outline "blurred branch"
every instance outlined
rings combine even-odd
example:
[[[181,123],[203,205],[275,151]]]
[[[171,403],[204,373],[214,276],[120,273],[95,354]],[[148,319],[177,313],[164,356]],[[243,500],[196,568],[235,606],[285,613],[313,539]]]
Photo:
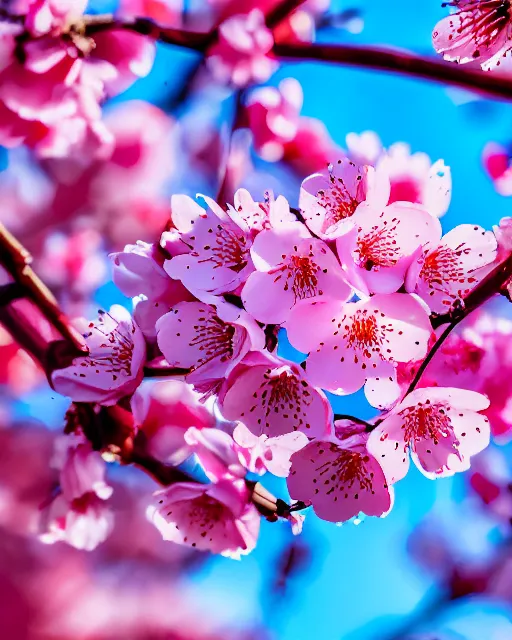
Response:
[[[16,297],[21,298],[25,297],[31,300],[44,316],[60,334],[71,346],[77,355],[82,355],[88,351],[82,337],[72,325],[67,317],[61,310],[56,300],[50,291],[34,272],[30,265],[32,260],[31,255],[5,227],[0,222],[0,265],[5,269],[16,285]],[[12,284],[5,285],[4,297],[9,289],[11,294],[9,297],[12,301],[13,288]]]

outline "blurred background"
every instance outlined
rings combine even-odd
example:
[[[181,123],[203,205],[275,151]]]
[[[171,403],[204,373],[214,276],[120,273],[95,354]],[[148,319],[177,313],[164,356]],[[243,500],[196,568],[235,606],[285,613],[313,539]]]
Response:
[[[472,472],[453,479],[429,481],[414,468],[396,488],[396,505],[387,518],[358,520],[337,527],[308,514],[302,536],[293,539],[288,527],[264,522],[257,550],[240,561],[214,557],[163,542],[143,514],[156,486],[138,470],[109,466],[116,523],[112,536],[92,553],[79,551],[60,543],[47,547],[36,539],[38,512],[56,482],[49,465],[55,436],[61,428],[68,402],[49,391],[43,375],[0,328],[0,638],[7,640],[108,640],[246,638],[385,640],[414,637],[432,640],[512,640],[512,489],[507,442],[494,445]],[[105,105],[106,119],[116,139],[113,155],[105,160],[36,160],[27,150],[1,151],[0,218],[34,254],[36,271],[51,287],[70,316],[94,316],[98,307],[130,303],[112,285],[107,254],[139,239],[154,241],[168,219],[168,198],[172,192],[217,194],[224,162],[232,169],[222,196],[229,201],[236,186],[247,186],[256,200],[269,188],[297,203],[299,181],[325,160],[340,154],[350,132],[376,131],[386,147],[400,140],[452,167],[453,200],[443,222],[445,230],[466,221],[489,227],[511,212],[510,200],[498,194],[481,161],[484,148],[493,140],[507,147],[512,138],[512,105],[424,81],[324,64],[284,63],[269,82],[273,86],[290,77],[300,81],[304,95],[302,116],[316,120],[314,131],[323,128],[317,148],[304,143],[287,151],[288,163],[265,161],[254,152],[247,129],[237,130],[229,153],[229,134],[237,105],[233,94],[206,81],[198,55],[158,44],[153,72]],[[431,31],[446,11],[438,0],[375,2],[360,0],[333,0],[317,27],[317,40],[397,47],[432,56]],[[170,4],[168,17],[185,10],[207,29],[215,3]],[[352,399],[335,405],[367,419],[372,414],[368,406]],[[108,13],[117,3],[91,1],[91,12]],[[284,497],[286,484],[276,479],[269,489]],[[494,315],[511,315],[505,304],[492,307]],[[142,2],[132,4],[134,13],[145,8]]]

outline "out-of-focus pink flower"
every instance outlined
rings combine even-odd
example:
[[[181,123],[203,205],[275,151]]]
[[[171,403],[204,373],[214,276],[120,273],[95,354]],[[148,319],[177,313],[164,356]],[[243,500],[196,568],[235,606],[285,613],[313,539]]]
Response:
[[[353,224],[352,218],[361,204],[366,203],[377,210],[382,211],[389,199],[389,182],[386,174],[367,165],[360,167],[345,157],[320,173],[314,174],[305,179],[300,189],[299,205],[307,224],[314,233],[325,239],[333,239],[346,232]]]
[[[43,543],[50,544],[62,541],[78,549],[91,551],[107,538],[113,527],[113,516],[108,505],[102,500],[97,497],[95,493],[88,493],[70,502],[62,495],[58,495],[52,502],[44,516],[46,524],[39,538]]]
[[[251,83],[266,82],[276,68],[276,64],[269,54],[274,43],[272,32],[266,27],[263,13],[258,9],[254,9],[246,15],[235,15],[224,21],[219,28],[219,41],[208,51],[207,64],[213,75],[219,81],[225,83],[231,83],[239,87],[243,87]]]
[[[377,458],[391,483],[396,482],[406,476],[409,466],[409,450],[416,466],[429,478],[449,476],[469,468],[471,456],[477,454],[488,446],[490,437],[489,419],[478,412],[488,408],[489,400],[480,393],[461,389],[436,387],[416,389],[397,405],[378,427],[371,434],[368,446],[370,452]]]
[[[509,385],[503,382],[512,378],[512,345],[510,339],[512,324],[508,319],[486,313],[477,313],[469,317],[469,323],[464,324],[460,335],[454,334],[447,340],[422,377],[419,385],[429,387],[437,385],[446,387],[450,386],[470,389],[484,394],[489,398],[490,406],[482,412],[489,418],[492,435],[501,440],[508,440],[512,432],[512,404]]]
[[[60,473],[60,484],[63,496],[70,503],[88,493],[92,493],[102,500],[108,499],[112,494],[112,487],[106,484],[105,479],[106,465],[99,452],[93,450],[90,443],[83,437],[70,436],[62,436],[68,446]]]
[[[255,436],[265,435],[271,438],[294,432],[300,431],[310,437],[323,437],[329,430],[332,416],[329,402],[321,390],[311,385],[298,365],[276,358],[256,354],[249,356],[232,371],[219,397],[219,404],[222,414],[229,420],[241,420]]]
[[[97,322],[89,324],[89,331],[84,335],[90,355],[76,358],[71,366],[52,372],[52,383],[55,390],[77,402],[96,402],[107,406],[115,404],[119,399],[132,394],[141,382],[146,354],[146,345],[143,335],[126,310],[115,304],[108,313],[102,313]]]
[[[234,428],[233,439],[246,455],[246,466],[249,471],[260,474],[268,471],[277,477],[287,477],[290,470],[290,459],[292,454],[308,444],[308,439],[305,434],[297,431],[270,438],[265,435],[256,436],[241,422]]]
[[[28,393],[40,384],[44,383],[44,374],[40,368],[27,352],[20,348],[18,345],[4,329],[0,326],[0,384],[5,385],[14,396],[19,396]]]
[[[180,26],[182,21],[183,7],[183,0],[121,0],[116,13],[124,17],[144,17],[152,19],[158,24],[166,26]]]
[[[42,279],[53,289],[70,298],[82,298],[91,294],[105,279],[107,271],[103,250],[102,238],[95,230],[86,228],[82,229],[79,228],[68,235],[57,233],[48,236],[41,253],[35,261],[35,268]]]
[[[391,510],[393,503],[393,491],[377,459],[367,449],[368,434],[352,426],[347,434],[341,438],[333,437],[323,440],[316,440],[291,456],[292,467],[287,482],[290,494],[293,499],[312,502],[315,512],[320,518],[332,522],[342,522],[356,516],[361,512],[371,516],[384,516]]]
[[[170,366],[186,369],[190,369],[192,375],[188,380],[195,383],[203,380],[224,378],[229,372],[249,351],[262,349],[265,343],[263,332],[254,320],[244,311],[219,299],[214,306],[198,302],[182,302],[174,307],[157,322],[157,339],[159,347]]]
[[[260,517],[255,507],[250,501],[250,494],[243,480],[232,481],[223,479],[215,484],[204,485],[193,483],[176,483],[157,495],[159,499],[157,508],[149,516],[166,541],[167,540],[231,557],[237,558],[250,552],[255,546],[259,532]]]
[[[402,143],[395,143],[389,147],[379,162],[379,166],[386,172],[389,177],[391,188],[389,203],[405,201],[415,203],[422,204],[428,212],[434,216],[439,217],[445,214],[450,204],[452,183],[450,168],[446,166],[442,159],[432,163],[428,155],[421,152],[411,153],[409,145]]]
[[[343,395],[354,393],[364,385],[367,399],[374,406],[381,408],[391,405],[398,397],[400,392],[396,379],[395,363],[418,360],[426,355],[428,342],[432,331],[428,313],[423,306],[413,295],[394,293],[387,295],[377,294],[368,300],[355,303],[319,299],[300,302],[292,311],[286,327],[291,344],[302,352],[310,354],[306,362],[306,376],[313,385]]]
[[[510,159],[510,152],[506,147],[494,142],[489,142],[485,147],[482,154],[482,161],[485,169],[492,181],[496,190],[500,195],[507,196],[512,195],[512,171]]]
[[[382,211],[364,203],[360,205],[352,219],[356,227],[336,239],[338,257],[345,269],[348,282],[357,290],[365,295],[372,293],[394,293],[404,284],[407,271],[413,261],[422,251],[422,247],[438,240],[441,234],[441,227],[439,221],[418,205],[402,202],[398,202],[385,207]]]
[[[207,211],[188,196],[174,195],[171,200],[172,220],[184,245],[189,247],[189,252],[174,257],[165,263],[164,268],[171,277],[180,281],[196,296],[201,290],[215,294],[233,291],[244,282],[253,268],[250,252],[251,240],[248,226],[232,208],[227,214],[216,202],[209,198],[204,198],[208,207]]]
[[[258,154],[267,161],[274,162],[281,160],[284,153],[284,144],[294,139],[297,134],[299,122],[299,116],[303,101],[303,94],[301,84],[295,78],[287,78],[279,83],[278,87],[265,87],[257,89],[251,92],[246,106],[250,129],[253,135],[255,148]]]
[[[132,397],[131,406],[136,426],[148,437],[148,450],[158,458],[174,465],[180,464],[191,455],[191,448],[186,442],[184,436],[188,428],[193,427],[200,429],[215,427],[216,419],[200,400],[200,395],[194,392],[191,386],[181,381],[175,380],[155,382],[147,381],[140,386]]]
[[[283,161],[290,165],[301,177],[321,170],[338,159],[342,150],[335,144],[324,124],[318,119],[306,117],[300,117],[296,136],[289,142],[285,143]]]
[[[89,39],[76,32],[73,37],[68,37],[70,26],[79,22],[86,2],[60,2],[49,0],[38,0],[29,4],[24,30],[28,36],[21,45],[24,59],[14,55],[14,37],[19,34],[6,32],[7,49],[11,48],[11,57],[0,73],[0,109],[3,125],[0,129],[0,140],[6,146],[15,146],[23,142],[47,155],[64,156],[76,147],[85,151],[93,142],[92,137],[100,145],[109,143],[110,139],[100,123],[101,112],[100,103],[106,97],[127,88],[136,78],[147,74],[151,68],[154,55],[154,45],[150,40],[133,33],[117,30],[94,34],[94,39]],[[8,25],[6,30],[18,28],[21,33],[22,28]]]
[[[416,292],[428,305],[433,313],[448,313],[457,303],[463,303],[464,298],[487,274],[486,267],[496,259],[497,251],[497,243],[494,234],[476,225],[462,224],[448,232],[439,243],[433,242],[427,245],[423,253],[409,270],[406,281],[406,290]]]
[[[252,261],[257,270],[250,274],[242,290],[241,295],[246,310],[257,320],[264,323],[280,324],[286,322],[292,309],[299,301],[318,296],[333,297],[342,300],[350,299],[353,290],[346,284],[344,274],[339,263],[331,249],[322,240],[311,237],[304,225],[295,221],[259,233],[251,248]]]
[[[376,166],[387,174],[390,182],[390,191],[388,204],[405,201],[423,205],[433,216],[440,217],[445,214],[450,204],[452,183],[450,168],[446,166],[442,159],[432,163],[428,155],[422,152],[412,153],[409,146],[405,143],[394,143],[388,149],[384,148],[377,134],[372,131],[366,131],[361,134],[349,133],[346,138],[349,156],[353,162],[362,165],[366,164]]]
[[[443,55],[446,60],[462,63],[478,62],[485,70],[497,67],[512,47],[512,22],[510,12],[510,6],[508,0],[496,0],[489,2],[476,2],[472,0],[453,0],[445,4],[455,8],[455,13],[442,19],[435,27],[433,33],[433,45],[437,52]]]

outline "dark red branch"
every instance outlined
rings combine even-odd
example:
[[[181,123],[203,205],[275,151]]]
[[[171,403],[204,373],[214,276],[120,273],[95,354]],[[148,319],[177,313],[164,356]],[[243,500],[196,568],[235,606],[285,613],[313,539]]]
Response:
[[[464,68],[454,63],[448,63],[432,58],[422,57],[411,53],[382,48],[369,48],[351,45],[308,43],[285,44],[274,45],[273,53],[284,60],[316,61],[336,63],[350,66],[397,73],[452,85],[505,100],[512,100],[512,80],[500,74]]]

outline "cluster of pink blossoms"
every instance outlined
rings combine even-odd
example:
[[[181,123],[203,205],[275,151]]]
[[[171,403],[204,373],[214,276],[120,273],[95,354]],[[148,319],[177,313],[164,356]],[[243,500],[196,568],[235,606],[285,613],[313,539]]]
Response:
[[[410,458],[428,478],[444,477],[469,468],[471,458],[487,446],[490,435],[486,389],[462,390],[453,380],[408,388],[415,369],[426,357],[435,339],[432,320],[455,317],[464,307],[465,298],[510,251],[506,223],[497,234],[466,223],[443,235],[439,218],[449,205],[450,169],[418,156],[415,170],[399,170],[410,151],[400,146],[385,153],[375,136],[349,136],[350,155],[302,181],[298,209],[291,209],[285,197],[269,195],[256,202],[247,190],[239,189],[226,209],[209,197],[172,196],[170,221],[157,244],[139,242],[111,255],[114,281],[134,302],[133,317],[118,307],[103,315],[84,334],[90,353],[52,375],[53,388],[76,401],[131,408],[136,432],[142,433],[152,456],[168,464],[179,465],[194,456],[210,482],[176,482],[159,492],[148,515],[165,539],[234,557],[249,552],[256,544],[260,516],[253,500],[254,485],[246,475],[268,473],[287,478],[289,492],[297,506],[280,511],[298,533],[303,517],[294,509],[312,505],[318,517],[337,523],[359,515],[385,516],[393,506],[393,485],[407,474]],[[369,404],[382,411],[370,423],[334,416],[326,394],[349,395],[363,389]],[[304,355],[300,364],[284,359],[276,349],[285,330],[291,345]],[[179,377],[173,381],[141,383],[145,369]],[[89,484],[97,477],[83,468]]]

